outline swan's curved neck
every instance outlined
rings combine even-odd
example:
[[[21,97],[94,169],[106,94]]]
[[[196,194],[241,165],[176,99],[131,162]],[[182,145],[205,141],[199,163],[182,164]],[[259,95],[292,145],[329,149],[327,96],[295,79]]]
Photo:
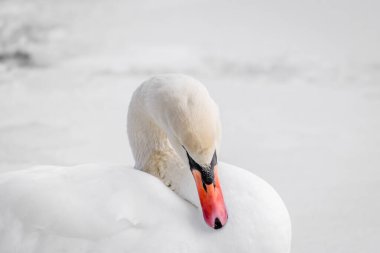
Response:
[[[194,189],[191,189],[193,179],[188,165],[183,162],[177,154],[171,144],[166,133],[157,123],[149,113],[144,100],[146,95],[140,88],[135,91],[129,106],[127,124],[127,128],[129,140],[133,155],[135,159],[135,168],[146,172],[159,178],[169,187],[184,198],[198,206],[198,201]]]

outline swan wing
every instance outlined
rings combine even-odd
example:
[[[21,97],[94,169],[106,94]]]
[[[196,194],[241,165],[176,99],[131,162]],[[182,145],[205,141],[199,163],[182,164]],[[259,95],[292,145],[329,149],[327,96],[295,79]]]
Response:
[[[130,167],[118,166],[84,165],[71,167],[41,166],[29,169],[0,174],[0,252],[21,253],[37,252],[41,253],[62,252],[174,252],[245,252],[268,253],[288,253],[290,246],[290,221],[288,213],[281,199],[269,184],[246,170],[220,162],[219,168],[220,178],[229,215],[229,221],[223,229],[216,231],[208,227],[202,220],[201,211],[179,197],[155,177]]]

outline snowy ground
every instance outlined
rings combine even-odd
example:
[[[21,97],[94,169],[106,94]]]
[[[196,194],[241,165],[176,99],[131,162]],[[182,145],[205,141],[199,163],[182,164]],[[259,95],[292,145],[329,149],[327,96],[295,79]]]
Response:
[[[91,162],[133,164],[125,129],[126,110],[133,90],[146,78],[156,73],[169,72],[182,72],[192,75],[206,84],[221,109],[224,133],[220,159],[247,169],[264,178],[276,188],[289,208],[293,224],[293,253],[345,252],[375,252],[379,249],[380,227],[380,131],[380,56],[376,45],[380,44],[378,6],[373,6],[370,1],[353,2],[340,7],[339,2],[321,4],[293,2],[285,5],[273,2],[243,2],[235,5],[227,1],[185,2],[166,0],[158,4],[153,1],[14,1],[0,1],[0,172],[24,168],[34,164],[54,164],[67,165]]]

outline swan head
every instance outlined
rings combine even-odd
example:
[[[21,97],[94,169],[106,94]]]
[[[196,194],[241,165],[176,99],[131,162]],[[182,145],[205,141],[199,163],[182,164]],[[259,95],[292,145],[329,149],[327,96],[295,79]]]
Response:
[[[164,135],[170,144],[171,147],[188,169],[185,173],[191,173],[194,179],[205,222],[211,227],[217,229],[222,227],[226,224],[228,217],[218,176],[217,159],[221,136],[221,127],[218,108],[205,87],[198,81],[185,75],[175,74],[168,74],[154,77],[143,83],[139,91],[142,102],[142,106],[154,123],[163,132],[157,135],[161,137],[156,142],[156,149],[164,149],[161,141]]]

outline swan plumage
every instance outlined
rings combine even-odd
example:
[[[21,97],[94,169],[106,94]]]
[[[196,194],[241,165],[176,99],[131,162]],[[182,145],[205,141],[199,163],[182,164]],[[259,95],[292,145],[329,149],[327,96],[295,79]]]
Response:
[[[220,122],[212,116],[218,117],[217,106],[211,101],[207,101],[209,108],[204,108],[215,114],[201,122],[214,124],[210,139],[214,141],[202,147],[191,147],[186,138],[190,135],[196,139],[211,134],[206,131],[200,134],[196,130],[198,125],[186,134],[178,133],[179,129],[173,129],[173,112],[179,108],[170,108],[164,122],[154,119],[157,125],[153,126],[153,138],[159,138],[168,142],[151,144],[137,141],[141,134],[152,134],[142,127],[142,132],[138,133],[136,126],[129,126],[128,132],[136,161],[135,168],[126,166],[89,164],[70,167],[50,166],[38,166],[30,169],[4,173],[0,175],[0,252],[190,252],[235,252],[286,253],[290,251],[291,228],[288,212],[280,197],[268,183],[246,170],[224,163],[218,162],[218,170],[229,217],[227,224],[221,230],[215,231],[206,226],[201,217],[194,182],[186,162],[186,150],[199,161],[208,161],[214,150],[219,148]],[[163,89],[178,89],[177,83],[189,82],[182,87],[196,93],[197,97],[208,96],[207,90],[200,83],[182,75],[165,75],[153,79],[142,85],[132,99],[138,99],[134,105],[139,104],[133,113],[130,106],[128,120],[135,119],[145,121],[153,115],[143,115],[137,110],[151,105],[151,110],[165,110],[156,103],[160,97],[150,97],[153,93],[151,85]],[[151,165],[157,166],[162,171],[154,171]],[[187,100],[185,104],[197,102]],[[165,167],[171,167],[170,171],[165,171]],[[183,99],[188,97],[179,94]],[[165,100],[172,105],[173,101]],[[142,89],[150,89],[141,93]],[[169,82],[171,87],[164,85]],[[175,169],[180,170],[176,175]],[[195,112],[191,110],[183,113]],[[157,147],[161,148],[157,154]]]

